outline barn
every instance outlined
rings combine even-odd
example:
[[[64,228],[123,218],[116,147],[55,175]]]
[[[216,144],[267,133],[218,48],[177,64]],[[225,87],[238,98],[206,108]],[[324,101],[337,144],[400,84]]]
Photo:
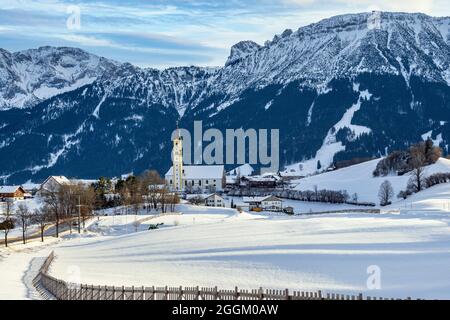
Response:
[[[8,201],[24,200],[26,191],[20,186],[0,186],[0,200],[3,201]]]

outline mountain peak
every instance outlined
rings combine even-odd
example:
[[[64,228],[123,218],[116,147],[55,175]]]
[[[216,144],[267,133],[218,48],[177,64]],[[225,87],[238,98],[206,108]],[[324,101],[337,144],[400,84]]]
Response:
[[[239,60],[240,60],[257,51],[261,48],[261,46],[255,42],[251,41],[242,41],[232,46],[230,55],[225,65],[226,66],[228,66],[234,63]]]

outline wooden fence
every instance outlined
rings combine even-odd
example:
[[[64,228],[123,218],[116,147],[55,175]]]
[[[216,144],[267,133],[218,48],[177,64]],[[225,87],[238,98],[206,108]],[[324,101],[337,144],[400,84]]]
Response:
[[[321,215],[330,214],[349,213],[361,213],[376,214],[380,214],[383,212],[379,209],[348,209],[346,210],[336,210],[328,211],[312,212],[308,212],[297,214],[295,215]]]
[[[220,290],[216,287],[212,288],[198,287],[143,287],[126,287],[71,284],[48,275],[48,269],[55,257],[53,251],[41,267],[40,271],[34,280],[34,285],[44,297],[53,298],[60,300],[168,300],[279,300],[396,300],[391,299],[363,296],[363,294],[355,295],[348,295],[333,293],[329,293],[323,294],[322,291],[313,292],[281,290],[262,289],[250,290],[238,289],[238,286],[233,290]]]

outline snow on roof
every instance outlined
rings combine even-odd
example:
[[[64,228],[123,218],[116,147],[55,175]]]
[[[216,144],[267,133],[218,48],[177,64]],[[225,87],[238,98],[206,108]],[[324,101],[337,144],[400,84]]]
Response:
[[[274,174],[269,173],[259,176],[254,176],[244,177],[250,181],[259,182],[264,182],[277,181],[281,180],[281,178]]]
[[[243,197],[243,202],[246,203],[252,203],[256,202],[258,203],[264,201],[262,200],[266,198],[267,197]]]
[[[62,185],[67,184],[71,184],[70,180],[64,176],[52,176],[48,178],[53,178],[56,182]]]
[[[213,197],[216,196],[220,198],[222,198],[222,196],[218,195],[220,194],[214,193],[209,195],[208,195],[204,198],[205,200]]]
[[[0,193],[14,193],[20,188],[22,187],[18,186],[0,186]]]
[[[184,166],[183,168],[184,174],[183,179],[214,179],[221,180],[225,171],[223,165],[217,165],[213,166]],[[173,176],[173,168],[172,166],[166,174],[166,176]]]
[[[237,177],[235,176],[226,176],[226,183],[229,184],[235,184],[237,179]]]
[[[272,195],[268,195],[270,196],[256,197],[244,197],[243,200],[244,203],[259,203],[265,201],[280,201],[282,200]]]
[[[251,176],[254,172],[255,171],[253,167],[252,166],[248,164],[244,164],[244,165],[238,167],[232,170],[227,173],[228,176],[238,176],[236,175],[245,176]]]

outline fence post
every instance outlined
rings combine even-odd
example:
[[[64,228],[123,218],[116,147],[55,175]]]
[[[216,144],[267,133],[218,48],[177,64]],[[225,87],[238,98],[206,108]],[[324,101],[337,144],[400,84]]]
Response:
[[[216,285],[214,288],[214,299],[216,300],[220,300],[218,289],[218,288]]]
[[[285,291],[285,300],[291,300],[291,298],[289,294],[289,290],[287,288]]]
[[[182,300],[183,296],[183,288],[181,285],[179,288],[179,300]]]
[[[322,300],[322,292],[320,289],[318,292],[318,299],[321,300]]]
[[[235,300],[239,300],[239,290],[237,286],[235,288],[235,292],[234,296]]]
[[[363,295],[361,292],[358,296],[358,300],[363,300]]]
[[[259,289],[259,300],[263,300],[264,298],[263,289],[261,286]]]
[[[196,289],[196,300],[200,300],[200,297],[201,295],[199,286],[197,286]]]

